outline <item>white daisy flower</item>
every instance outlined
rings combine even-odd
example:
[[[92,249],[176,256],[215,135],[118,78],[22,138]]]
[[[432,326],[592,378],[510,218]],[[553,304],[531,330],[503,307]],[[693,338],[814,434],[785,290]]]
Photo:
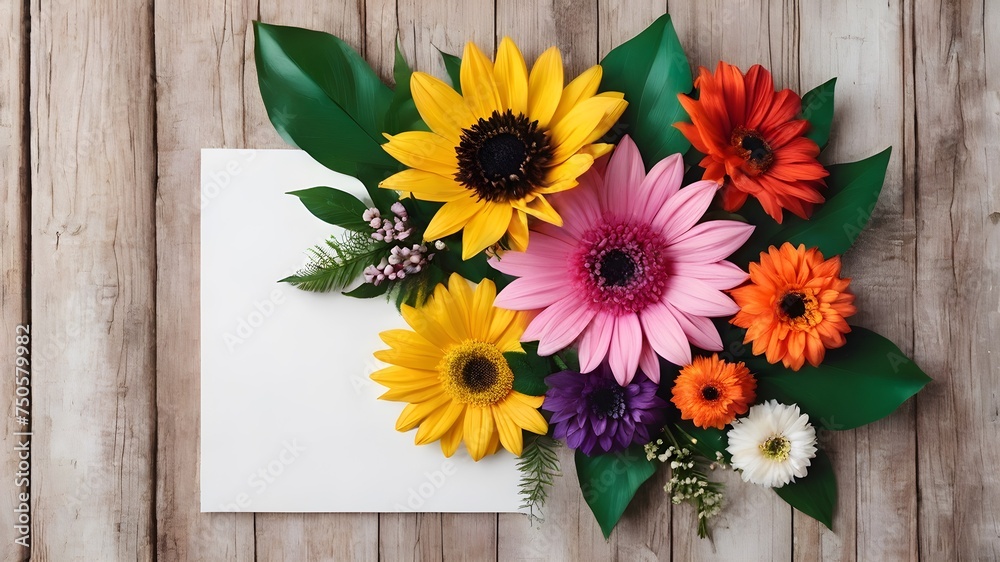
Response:
[[[801,413],[798,405],[785,405],[772,400],[751,407],[747,416],[736,420],[728,434],[728,450],[732,456],[732,467],[741,470],[743,480],[767,487],[778,488],[806,475],[810,460],[816,456],[816,431],[810,423],[808,415]]]

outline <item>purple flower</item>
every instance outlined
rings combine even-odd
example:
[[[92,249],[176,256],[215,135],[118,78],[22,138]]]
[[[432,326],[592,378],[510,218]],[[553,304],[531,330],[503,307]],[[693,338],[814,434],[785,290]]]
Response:
[[[589,456],[623,450],[634,444],[647,444],[651,439],[649,431],[659,429],[664,423],[667,403],[656,395],[657,386],[640,371],[629,384],[620,387],[606,361],[592,372],[584,374],[572,371],[563,371],[546,377],[545,381],[548,386],[542,409],[553,413],[550,423],[554,426],[554,437],[565,440],[569,448],[578,449]]]

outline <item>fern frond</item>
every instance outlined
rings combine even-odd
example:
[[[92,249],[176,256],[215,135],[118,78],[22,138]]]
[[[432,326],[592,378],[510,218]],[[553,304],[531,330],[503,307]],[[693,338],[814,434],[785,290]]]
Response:
[[[305,291],[322,292],[344,289],[363,273],[367,266],[378,263],[387,252],[387,244],[373,240],[367,233],[349,232],[342,240],[332,236],[322,245],[318,245],[308,249],[309,262],[293,275],[280,280]]]
[[[541,435],[526,442],[517,466],[521,473],[521,479],[519,484],[522,503],[521,507],[529,510],[529,517],[531,521],[543,522],[543,515],[541,510],[547,500],[549,489],[554,482],[554,478],[561,475],[559,460],[555,449],[560,445],[558,441],[546,435]]]

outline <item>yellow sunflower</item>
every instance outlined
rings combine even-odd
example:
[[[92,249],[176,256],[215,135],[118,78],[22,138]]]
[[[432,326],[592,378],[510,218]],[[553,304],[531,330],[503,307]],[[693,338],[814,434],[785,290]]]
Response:
[[[527,216],[532,216],[560,227],[563,221],[544,196],[577,186],[577,177],[589,169],[595,159],[611,150],[611,144],[594,144],[615,124],[627,105],[621,92],[597,92],[603,72],[600,66],[592,67],[565,86],[560,52],[555,46],[542,53],[529,73],[522,55],[511,39],[503,38],[494,64],[471,41],[465,48],[460,71],[461,94],[433,76],[419,72],[412,73],[410,85],[415,106],[432,132],[411,131],[389,136],[383,149],[409,168],[386,179],[379,186],[409,193],[418,199],[445,203],[432,219],[423,236],[429,242],[463,230],[463,259],[468,259],[507,235],[507,245],[522,252],[528,244]]]
[[[519,341],[527,322],[525,313],[493,308],[496,291],[493,281],[485,280],[473,291],[466,280],[453,273],[447,287],[438,284],[432,297],[421,308],[401,307],[402,317],[413,330],[398,329],[381,332],[380,337],[392,349],[376,351],[375,358],[391,365],[372,374],[371,379],[389,388],[381,399],[408,403],[397,421],[396,430],[404,432],[419,426],[414,440],[418,446],[439,440],[445,456],[452,456],[463,439],[473,459],[477,461],[496,452],[500,445],[519,457],[523,448],[522,429],[538,434],[547,433],[547,423],[538,410],[544,400],[542,396],[529,396],[513,390],[514,375],[502,353],[510,351],[522,351]]]

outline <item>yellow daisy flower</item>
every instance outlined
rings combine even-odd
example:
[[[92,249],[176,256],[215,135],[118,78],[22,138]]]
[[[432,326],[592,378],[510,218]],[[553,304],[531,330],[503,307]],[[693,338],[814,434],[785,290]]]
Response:
[[[473,292],[467,280],[453,273],[447,287],[438,284],[432,297],[419,309],[403,305],[401,315],[413,330],[398,329],[381,332],[380,337],[392,349],[376,351],[375,358],[391,365],[372,374],[371,379],[389,388],[379,399],[408,403],[397,420],[396,430],[405,432],[419,426],[414,440],[418,446],[439,440],[445,456],[452,456],[463,439],[473,459],[477,461],[497,451],[500,445],[519,457],[523,448],[522,429],[538,434],[547,433],[547,423],[538,410],[544,400],[542,396],[529,396],[513,390],[514,375],[502,353],[510,351],[522,351],[519,341],[527,322],[525,313],[493,308],[496,288],[492,281],[484,280]]]
[[[421,72],[412,73],[410,85],[415,106],[432,132],[411,131],[391,136],[383,148],[409,168],[386,179],[379,186],[409,193],[418,199],[445,203],[432,219],[423,237],[429,242],[463,230],[463,259],[468,259],[506,236],[508,245],[522,252],[528,245],[527,216],[532,216],[560,227],[563,221],[544,196],[577,186],[577,177],[589,169],[595,159],[611,150],[612,145],[595,143],[613,126],[627,106],[620,92],[597,93],[603,72],[599,65],[590,68],[564,87],[563,69],[560,51],[554,46],[541,54],[529,73],[522,55],[511,39],[503,38],[494,64],[471,41],[465,48],[460,71],[461,95],[437,78]]]

